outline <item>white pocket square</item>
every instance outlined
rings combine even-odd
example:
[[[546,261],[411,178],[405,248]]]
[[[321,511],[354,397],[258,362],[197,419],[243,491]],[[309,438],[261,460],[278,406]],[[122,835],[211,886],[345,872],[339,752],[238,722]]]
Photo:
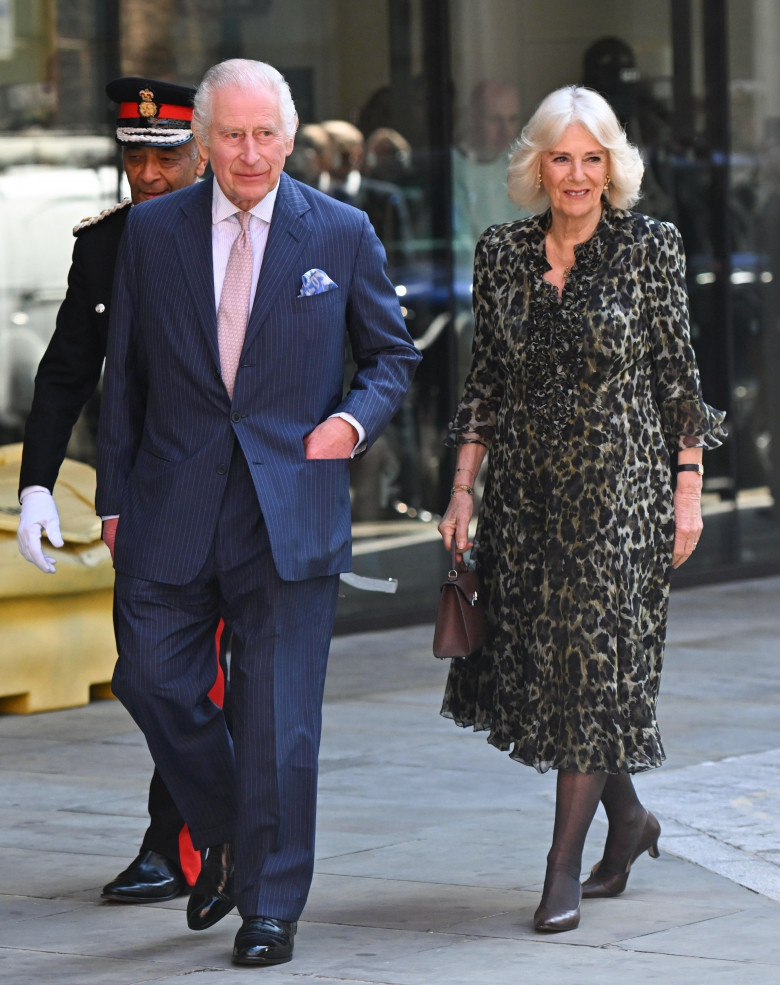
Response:
[[[326,292],[337,288],[339,286],[333,281],[332,281],[324,271],[318,268],[312,268],[303,275],[300,290],[298,297],[306,297]]]

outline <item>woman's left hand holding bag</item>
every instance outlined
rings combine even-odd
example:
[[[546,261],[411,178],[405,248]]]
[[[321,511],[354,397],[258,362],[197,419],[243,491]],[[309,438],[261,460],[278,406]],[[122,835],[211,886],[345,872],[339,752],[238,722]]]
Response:
[[[454,535],[457,552],[457,560],[461,560],[463,552],[473,546],[473,542],[469,538],[469,526],[473,513],[473,495],[461,490],[456,490],[451,497],[446,511],[438,527],[439,532],[443,539],[444,546],[449,552]]]

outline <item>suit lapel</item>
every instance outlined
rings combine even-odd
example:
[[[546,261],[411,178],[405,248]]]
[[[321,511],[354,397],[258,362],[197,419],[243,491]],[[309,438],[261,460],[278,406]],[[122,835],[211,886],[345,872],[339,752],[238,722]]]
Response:
[[[220,366],[217,339],[217,319],[214,292],[212,234],[212,177],[194,186],[191,194],[181,204],[176,239],[182,270],[216,365]]]
[[[282,172],[255,298],[247,328],[246,343],[251,341],[270,312],[284,283],[289,283],[289,272],[311,234],[311,227],[305,216],[311,207],[289,177]]]

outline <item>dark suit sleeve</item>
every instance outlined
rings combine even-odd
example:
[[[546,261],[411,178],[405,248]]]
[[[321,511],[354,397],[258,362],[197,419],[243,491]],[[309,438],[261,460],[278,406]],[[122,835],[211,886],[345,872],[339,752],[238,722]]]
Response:
[[[134,334],[136,289],[135,290],[131,220],[121,245],[117,261],[111,305],[112,312],[106,358],[106,368],[98,431],[96,513],[102,516],[119,514],[123,492],[136,456],[142,430],[146,389],[143,351]]]
[[[75,243],[65,299],[59,309],[54,332],[36,373],[33,403],[25,427],[19,490],[31,485],[40,485],[52,491],[65,456],[72,430],[85,404],[96,390],[105,356],[107,324],[113,262],[116,252],[115,237],[99,235],[93,239],[79,238]],[[95,301],[101,298],[105,301],[106,311],[102,314],[95,312]]]
[[[337,410],[352,414],[365,429],[369,446],[373,443],[397,411],[408,389],[421,357],[406,329],[395,291],[385,272],[385,251],[364,214],[363,232],[355,263],[347,310],[347,328],[357,369],[350,385],[349,393]]]

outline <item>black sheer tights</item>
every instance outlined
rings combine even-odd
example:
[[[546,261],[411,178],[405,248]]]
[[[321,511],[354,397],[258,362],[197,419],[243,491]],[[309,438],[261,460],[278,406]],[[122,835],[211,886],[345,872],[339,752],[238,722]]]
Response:
[[[630,774],[625,773],[608,775],[601,798],[609,824],[608,833],[602,861],[599,867],[601,874],[621,874],[626,871],[643,830],[647,816],[647,812],[638,800]]]
[[[540,906],[554,913],[575,910],[580,903],[580,877],[582,866],[582,854],[586,836],[604,789],[607,778],[606,773],[594,773],[588,774],[559,769],[557,779],[555,818],[552,845],[547,857],[547,868],[542,898]]]
[[[555,818],[552,845],[547,857],[547,869],[541,905],[554,912],[576,909],[579,903],[582,856],[585,839],[599,802],[603,803],[610,825],[600,871],[617,874],[625,872],[643,828],[646,813],[638,799],[629,774],[581,773],[559,769],[557,779]]]

